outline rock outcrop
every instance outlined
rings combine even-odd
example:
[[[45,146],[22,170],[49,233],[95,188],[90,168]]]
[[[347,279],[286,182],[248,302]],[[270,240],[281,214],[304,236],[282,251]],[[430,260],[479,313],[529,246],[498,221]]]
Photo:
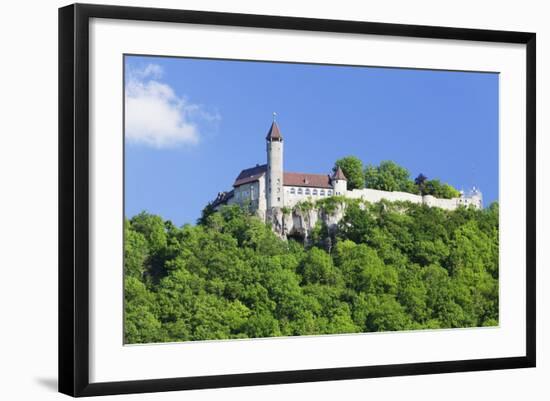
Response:
[[[295,237],[301,237],[304,241],[308,241],[313,230],[319,222],[325,225],[328,229],[329,233],[335,232],[339,221],[343,218],[346,205],[342,203],[335,206],[332,210],[328,211],[322,208],[314,207],[305,210],[298,208],[290,210],[283,208],[273,208],[267,215],[267,221],[271,224],[273,231],[282,238]]]

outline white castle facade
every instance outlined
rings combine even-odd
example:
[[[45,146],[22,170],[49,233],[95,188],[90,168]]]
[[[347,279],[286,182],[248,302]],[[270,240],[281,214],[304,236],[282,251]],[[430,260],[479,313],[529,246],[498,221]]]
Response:
[[[482,193],[474,188],[469,194],[461,193],[460,197],[449,199],[442,199],[429,195],[420,195],[402,192],[383,191],[369,188],[348,190],[346,177],[339,167],[333,174],[320,174],[285,172],[283,166],[283,157],[284,153],[283,138],[276,122],[274,121],[266,137],[267,153],[267,163],[242,170],[233,184],[233,190],[219,193],[212,205],[216,208],[224,204],[231,204],[250,205],[260,216],[267,217],[267,211],[284,207],[291,208],[301,201],[308,200],[314,201],[325,197],[338,195],[354,199],[359,199],[373,203],[383,200],[392,201],[404,201],[452,210],[462,206],[471,206],[482,209]]]

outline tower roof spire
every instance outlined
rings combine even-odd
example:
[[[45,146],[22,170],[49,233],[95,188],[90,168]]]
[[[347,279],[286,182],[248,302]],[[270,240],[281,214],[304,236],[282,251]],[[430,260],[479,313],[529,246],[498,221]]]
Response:
[[[347,180],[340,166],[337,166],[337,168],[334,174],[333,175],[332,179],[335,180],[343,180],[347,181]]]
[[[266,140],[271,141],[281,141],[284,139],[283,138],[280,131],[275,119],[276,119],[276,114],[274,111],[273,116],[273,121],[269,131],[266,137]]]

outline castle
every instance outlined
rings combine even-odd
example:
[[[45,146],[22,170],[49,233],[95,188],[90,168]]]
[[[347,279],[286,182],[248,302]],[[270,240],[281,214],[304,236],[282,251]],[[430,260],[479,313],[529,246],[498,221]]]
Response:
[[[471,206],[482,209],[482,193],[474,188],[469,194],[461,193],[460,197],[449,199],[442,199],[429,195],[419,195],[410,193],[385,191],[367,188],[348,190],[346,177],[339,166],[333,174],[322,174],[287,172],[283,169],[283,137],[277,124],[274,120],[266,136],[267,154],[267,163],[242,170],[233,183],[233,190],[219,193],[212,205],[215,209],[225,204],[233,204],[248,205],[261,217],[268,218],[268,212],[276,209],[291,208],[301,201],[310,199],[314,201],[325,197],[337,195],[355,199],[359,199],[373,203],[383,200],[394,201],[404,201],[452,210],[460,206]]]

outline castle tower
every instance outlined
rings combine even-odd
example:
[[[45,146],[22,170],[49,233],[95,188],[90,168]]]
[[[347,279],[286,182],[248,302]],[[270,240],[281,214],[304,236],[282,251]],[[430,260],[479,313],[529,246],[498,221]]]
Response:
[[[332,177],[332,184],[334,192],[334,195],[340,195],[345,196],[347,192],[347,180],[343,172],[339,166],[338,166],[335,172]]]
[[[480,190],[474,186],[472,189],[470,196],[471,202],[477,207],[475,208],[482,209],[483,207],[483,199],[482,194]]]
[[[270,129],[266,137],[267,145],[267,172],[266,191],[267,209],[269,210],[274,207],[284,207],[283,188],[283,139],[278,126],[275,120],[275,113],[274,115],[274,119]]]

